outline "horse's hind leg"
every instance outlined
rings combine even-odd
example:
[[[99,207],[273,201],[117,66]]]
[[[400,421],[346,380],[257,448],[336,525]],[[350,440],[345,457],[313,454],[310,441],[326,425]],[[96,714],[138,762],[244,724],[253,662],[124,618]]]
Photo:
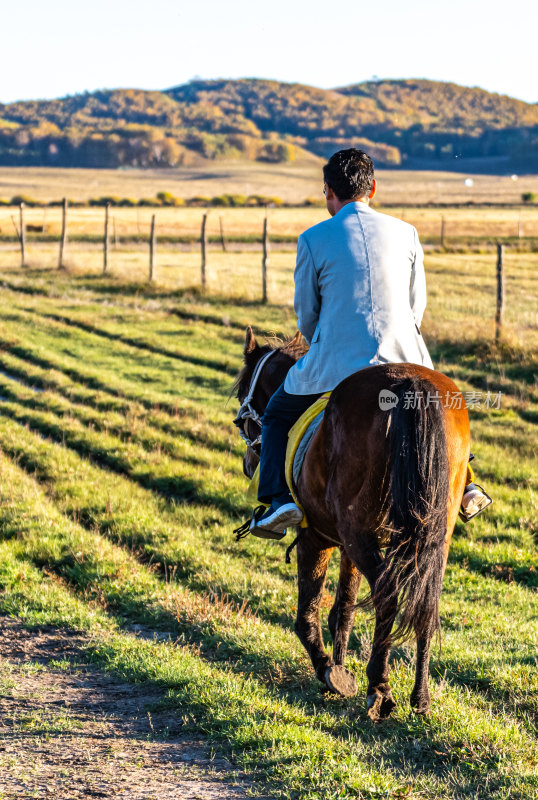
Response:
[[[342,666],[336,665],[324,649],[319,612],[324,588],[328,563],[334,547],[326,548],[316,544],[315,534],[308,535],[306,531],[299,539],[297,546],[298,584],[299,593],[297,617],[295,628],[297,635],[310,656],[317,678],[332,691],[346,697],[354,695],[357,690],[356,681],[353,675]]]
[[[429,662],[430,654],[431,632],[429,632],[424,635],[417,638],[417,653],[415,683],[410,699],[411,705],[414,711],[419,714],[425,714],[429,711],[430,705],[430,695],[428,685]]]
[[[389,683],[389,658],[391,646],[391,633],[397,611],[397,601],[395,597],[394,600],[382,615],[379,609],[375,607],[375,627],[370,658],[366,670],[368,680],[367,699],[368,715],[372,721],[376,722],[389,716],[396,705],[394,701]],[[383,563],[381,555],[378,550],[357,549],[352,555],[360,570],[365,576],[368,581],[373,595],[375,594],[375,585]],[[391,591],[389,586],[386,591]]]
[[[333,659],[336,665],[344,666],[350,634],[352,629],[356,612],[356,600],[362,576],[353,563],[343,551],[341,557],[339,580],[334,604],[330,612],[328,622],[333,644]]]
[[[344,666],[350,634],[352,629],[356,610],[356,600],[362,576],[344,552],[341,553],[340,574],[335,601],[329,615],[329,627],[333,643],[333,658],[334,664],[325,671],[325,682],[331,690],[345,697],[350,697],[356,694],[358,689],[355,676],[348,670]]]
[[[396,705],[389,684],[389,658],[391,646],[391,640],[390,636],[396,614],[396,599],[393,608],[382,618],[376,608],[376,619],[371,656],[366,669],[368,680],[367,699],[368,715],[372,721],[376,722],[389,716]]]
[[[310,656],[316,675],[321,682],[325,683],[325,672],[332,664],[331,659],[324,649],[320,621],[319,611],[324,588],[328,564],[333,548],[324,548],[317,545],[314,537],[306,529],[297,541],[298,590],[298,604],[295,630],[301,642]]]

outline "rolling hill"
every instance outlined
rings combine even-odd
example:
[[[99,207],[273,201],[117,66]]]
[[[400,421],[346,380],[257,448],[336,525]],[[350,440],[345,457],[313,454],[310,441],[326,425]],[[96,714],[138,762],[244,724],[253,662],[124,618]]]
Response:
[[[482,163],[535,169],[538,162],[538,106],[475,88],[425,80],[393,80],[371,81],[332,90],[267,80],[245,79],[233,80],[194,81],[163,91],[123,89],[92,92],[54,100],[28,101],[0,105],[0,164],[17,166],[110,167],[146,167],[186,165],[207,159],[242,159],[281,163],[303,157],[326,157],[339,148],[353,145],[367,149],[379,166],[426,166],[447,169],[472,158],[475,168]]]

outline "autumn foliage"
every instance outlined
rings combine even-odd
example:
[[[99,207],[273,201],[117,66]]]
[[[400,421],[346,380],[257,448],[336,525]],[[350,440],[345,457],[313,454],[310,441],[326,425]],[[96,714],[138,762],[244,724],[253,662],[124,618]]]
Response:
[[[427,165],[444,167],[455,158],[501,159],[516,165],[530,165],[538,152],[538,107],[512,98],[452,84],[422,80],[372,81],[333,90],[262,80],[237,80],[195,81],[162,92],[134,90],[99,91],[48,101],[31,101],[0,105],[0,165],[104,167],[171,167],[203,159],[242,159],[286,163],[310,153],[324,158],[343,146],[358,146],[368,151],[379,166]]]

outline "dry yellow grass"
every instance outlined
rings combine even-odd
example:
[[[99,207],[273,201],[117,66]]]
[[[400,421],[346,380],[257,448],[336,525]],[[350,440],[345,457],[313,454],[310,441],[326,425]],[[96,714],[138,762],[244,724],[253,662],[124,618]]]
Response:
[[[448,238],[476,236],[495,237],[522,236],[538,236],[538,207],[519,208],[485,208],[479,209],[460,207],[440,210],[436,208],[385,208],[385,213],[402,218],[416,226],[421,237],[439,237],[441,227],[441,218],[445,217],[445,233]],[[115,229],[118,237],[148,236],[151,217],[155,212],[157,223],[157,236],[199,236],[204,208],[130,208],[116,207],[111,210],[111,235]],[[221,218],[225,234],[232,236],[261,236],[265,210],[260,208],[214,208],[209,211],[208,224],[208,235],[219,236]],[[302,231],[328,217],[327,211],[323,208],[275,208],[269,210],[270,231],[274,235],[298,236]],[[102,236],[104,225],[104,208],[69,208],[69,234]],[[61,209],[56,208],[27,208],[25,221],[30,225],[45,225],[48,234],[59,236],[61,228]],[[0,235],[15,234],[14,219],[18,226],[18,209],[0,206]]]
[[[322,185],[321,168],[323,161],[312,159],[290,164],[274,165],[244,162],[211,162],[203,166],[166,170],[99,170],[36,168],[0,168],[0,198],[8,198],[23,193],[43,201],[59,199],[65,196],[77,201],[107,195],[115,195],[134,198],[153,197],[160,191],[168,191],[180,197],[207,196],[211,197],[225,193],[258,194],[277,196],[290,203],[298,203],[309,197],[321,198]],[[377,170],[379,202],[383,204],[462,203],[468,202],[508,204],[519,203],[523,192],[538,192],[537,174],[518,177],[515,181],[510,176],[470,175],[463,173],[396,170]],[[472,176],[474,183],[472,187],[466,187],[463,180]]]

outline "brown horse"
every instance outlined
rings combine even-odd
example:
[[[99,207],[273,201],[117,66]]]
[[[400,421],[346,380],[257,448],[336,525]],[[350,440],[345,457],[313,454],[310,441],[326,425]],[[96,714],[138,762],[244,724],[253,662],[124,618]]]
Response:
[[[441,373],[408,362],[366,367],[340,383],[332,393],[322,421],[308,449],[297,486],[297,493],[308,519],[309,527],[301,530],[297,544],[298,583],[299,595],[295,630],[311,659],[318,679],[331,690],[345,697],[357,693],[356,679],[344,666],[362,574],[368,582],[371,594],[367,601],[376,613],[371,655],[366,669],[368,713],[373,722],[389,716],[395,705],[390,688],[388,665],[391,643],[415,635],[417,644],[416,676],[410,704],[417,713],[427,713],[431,702],[427,683],[431,637],[439,627],[439,602],[448,549],[463,494],[470,448],[469,420],[465,401],[453,381]],[[299,335],[286,344],[258,346],[251,328],[247,328],[244,352],[245,365],[235,384],[240,403],[249,392],[252,376],[261,358],[272,349],[277,351],[262,365],[251,404],[259,416],[295,361],[306,351]],[[333,644],[332,657],[324,650],[319,613],[329,559],[336,545],[341,553],[339,582],[328,622]],[[255,417],[239,422],[245,439],[253,442],[259,437],[261,424]],[[259,459],[258,445],[247,446],[243,472],[251,478]],[[380,392],[389,397],[388,408],[381,407]]]

